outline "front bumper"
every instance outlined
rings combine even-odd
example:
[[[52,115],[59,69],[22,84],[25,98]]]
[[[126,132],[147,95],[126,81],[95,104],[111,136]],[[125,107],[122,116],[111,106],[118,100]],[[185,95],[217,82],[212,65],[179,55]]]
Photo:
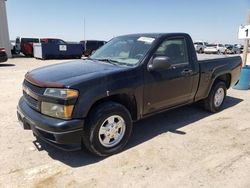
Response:
[[[61,120],[59,119],[49,117],[42,114],[34,110],[30,107],[28,105],[22,97],[19,102],[17,109],[17,113],[18,119],[22,125],[24,129],[31,129],[35,136],[48,143],[56,147],[61,149],[70,151],[77,150],[81,149],[82,143],[83,129],[84,123],[84,119]]]

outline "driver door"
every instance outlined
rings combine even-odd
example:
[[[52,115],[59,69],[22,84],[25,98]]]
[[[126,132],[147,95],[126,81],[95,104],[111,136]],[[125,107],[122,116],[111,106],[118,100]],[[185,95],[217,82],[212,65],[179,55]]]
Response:
[[[168,56],[172,67],[166,70],[154,71],[145,71],[144,80],[144,114],[147,114],[173,107],[179,105],[184,104],[191,100],[191,96],[193,81],[193,76],[192,74],[193,70],[188,57],[188,53],[186,41],[184,37],[178,38],[172,38],[164,40],[155,52],[150,61],[157,56]]]

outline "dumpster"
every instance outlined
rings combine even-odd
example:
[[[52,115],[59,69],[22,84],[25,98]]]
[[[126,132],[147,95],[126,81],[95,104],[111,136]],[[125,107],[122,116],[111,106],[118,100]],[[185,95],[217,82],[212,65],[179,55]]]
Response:
[[[47,43],[34,43],[33,45],[34,53],[34,57],[38,59],[63,59],[67,58],[68,59],[81,58],[83,53],[83,45],[78,43],[67,43],[63,44]]]

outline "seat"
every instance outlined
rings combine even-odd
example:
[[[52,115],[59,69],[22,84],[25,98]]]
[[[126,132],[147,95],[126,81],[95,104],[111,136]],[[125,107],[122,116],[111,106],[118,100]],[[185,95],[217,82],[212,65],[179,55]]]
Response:
[[[165,55],[169,57],[172,64],[176,64],[185,63],[186,61],[185,52],[184,54],[182,48],[181,50],[181,45],[177,44],[171,44],[169,45],[168,45],[165,51]]]
[[[171,59],[169,60],[175,61],[179,59],[180,61],[181,55],[181,50],[179,45],[177,44],[172,44],[168,45],[165,51],[165,55],[169,57]]]

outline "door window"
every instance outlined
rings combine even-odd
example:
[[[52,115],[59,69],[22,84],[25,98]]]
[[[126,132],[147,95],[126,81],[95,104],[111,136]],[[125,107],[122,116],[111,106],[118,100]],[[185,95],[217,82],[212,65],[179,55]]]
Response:
[[[168,39],[162,42],[162,43],[156,51],[155,54],[155,56],[166,56],[170,58],[170,63],[175,65],[178,64],[188,64],[188,56],[186,44],[184,37],[179,39]]]

